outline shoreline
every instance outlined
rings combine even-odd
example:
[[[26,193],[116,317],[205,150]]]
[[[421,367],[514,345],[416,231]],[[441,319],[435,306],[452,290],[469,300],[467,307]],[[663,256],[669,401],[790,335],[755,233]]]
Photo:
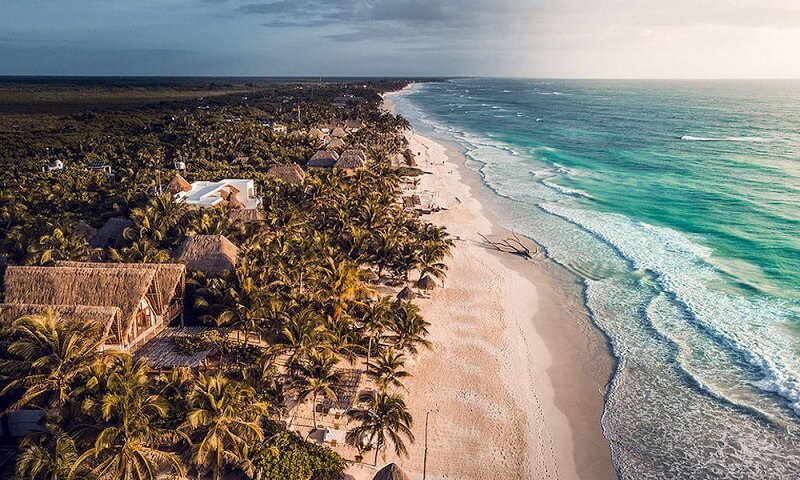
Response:
[[[605,336],[594,326],[582,301],[582,289],[577,279],[540,253],[532,262],[509,254],[496,253],[483,247],[477,233],[505,236],[509,234],[486,208],[490,202],[477,174],[466,166],[464,157],[455,145],[443,145],[412,131],[407,135],[420,167],[428,173],[422,176],[417,191],[435,192],[435,201],[448,209],[425,218],[446,228],[457,240],[444,289],[436,289],[431,297],[417,302],[431,325],[432,351],[423,351],[408,366],[413,375],[407,383],[417,442],[410,447],[410,458],[399,458],[387,453],[386,462],[395,461],[413,478],[421,478],[425,416],[430,412],[427,479],[482,478],[489,472],[496,478],[570,478],[590,479],[617,478],[608,441],[603,435],[601,423],[607,386],[614,366]]]

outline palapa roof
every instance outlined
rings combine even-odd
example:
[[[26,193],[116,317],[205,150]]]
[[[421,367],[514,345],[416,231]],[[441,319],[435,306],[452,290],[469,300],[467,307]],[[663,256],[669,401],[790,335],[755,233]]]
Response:
[[[344,137],[348,135],[346,131],[342,128],[340,127],[336,127],[336,128],[332,130],[331,135],[333,137],[340,137],[338,138]]]
[[[410,480],[407,474],[404,473],[394,462],[385,466],[377,472],[373,479],[374,480]]]
[[[236,224],[244,224],[256,222],[262,222],[266,220],[266,215],[259,209],[231,209],[229,212],[229,219]]]
[[[152,288],[150,293],[154,296],[152,306],[160,314],[165,313],[168,308],[170,300],[182,284],[186,271],[185,265],[176,263],[161,263],[157,264],[141,263],[110,263],[90,262],[56,261],[56,267],[87,268],[101,270],[119,271],[127,269],[140,270],[150,270],[154,272]]]
[[[287,135],[291,138],[301,138],[306,135],[305,134],[303,131],[297,129],[294,129]]]
[[[407,286],[406,286],[398,293],[396,298],[399,300],[410,300],[415,299],[417,295]]]
[[[167,185],[166,191],[174,194],[180,192],[186,192],[191,190],[192,188],[191,184],[182,176],[178,173],[176,173]]]
[[[160,314],[165,313],[185,274],[185,266],[177,264],[131,264],[76,262],[59,262],[53,267],[33,267],[21,266],[7,267],[5,275],[5,301],[9,304],[27,304],[53,306],[115,307],[119,309],[120,327],[114,333],[119,337],[126,335],[133,323],[142,298],[149,294],[152,306]]]
[[[210,275],[220,275],[226,271],[234,269],[238,262],[239,248],[222,235],[194,235],[186,238],[175,252],[174,257],[177,261],[184,263],[188,271],[200,271]]]
[[[434,289],[437,285],[434,279],[430,275],[426,274],[417,282],[417,287],[426,290],[430,290]]]
[[[116,242],[122,238],[125,229],[134,225],[132,221],[123,217],[115,217],[109,219],[95,234],[89,241],[90,245],[95,248],[104,248],[111,244]]]
[[[270,177],[281,180],[286,183],[294,185],[303,183],[305,177],[305,173],[299,165],[293,164],[288,165],[274,165],[268,170],[267,175]]]
[[[326,149],[337,149],[342,148],[347,144],[341,138],[335,137],[330,140],[326,145]]]
[[[345,120],[344,124],[345,128],[352,129],[359,129],[364,127],[362,126],[364,126],[362,121],[358,119],[347,119],[349,120]]]
[[[319,128],[315,127],[309,131],[309,136],[316,139],[320,139],[324,137],[326,135]]]
[[[364,168],[366,163],[366,156],[363,151],[351,149],[343,152],[334,166],[335,168],[352,169],[357,169]]]
[[[311,158],[307,163],[307,167],[326,168],[330,168],[334,166],[339,158],[338,154],[336,152],[327,150],[318,150]]]

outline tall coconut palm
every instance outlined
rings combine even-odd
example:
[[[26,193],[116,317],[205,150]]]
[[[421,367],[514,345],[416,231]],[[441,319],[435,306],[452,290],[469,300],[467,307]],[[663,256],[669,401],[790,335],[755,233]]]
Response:
[[[19,452],[16,459],[16,477],[21,479],[40,480],[66,480],[69,476],[71,470],[78,457],[77,449],[74,439],[68,434],[54,425],[48,425],[46,432],[30,434],[21,441],[19,447]]]
[[[321,271],[320,281],[324,288],[325,303],[331,307],[332,312],[332,316],[336,319],[340,318],[347,310],[350,305],[357,297],[363,287],[358,269],[353,263],[346,261],[336,261],[333,257],[329,257],[322,268]]]
[[[364,333],[368,338],[368,343],[365,369],[368,372],[370,368],[370,361],[374,343],[380,342],[380,338],[387,328],[392,317],[392,300],[387,296],[383,296],[377,301],[367,304],[365,308],[360,322]]]
[[[376,360],[373,369],[369,372],[369,376],[375,381],[379,391],[385,392],[391,388],[404,388],[403,380],[411,376],[409,372],[403,369],[406,359],[402,353],[396,353],[390,349],[386,349]]]
[[[413,420],[402,397],[396,394],[388,394],[384,392],[364,391],[359,395],[358,401],[363,407],[350,409],[346,414],[352,420],[359,424],[345,435],[347,443],[361,449],[369,445],[375,450],[374,464],[377,465],[378,452],[385,450],[389,442],[391,442],[397,455],[407,455],[408,451],[405,442],[407,441],[414,442],[414,436],[411,430]]]
[[[337,397],[334,388],[341,380],[341,374],[335,370],[336,358],[330,353],[320,350],[312,350],[307,357],[292,367],[293,376],[292,387],[297,395],[297,402],[302,403],[310,396],[312,400],[312,408],[313,428],[317,430],[316,409],[317,399],[320,394],[336,402]]]
[[[62,322],[51,310],[44,315],[34,315],[20,317],[11,323],[8,333],[11,342],[6,350],[12,357],[0,360],[0,369],[13,378],[2,390],[1,395],[16,390],[23,390],[22,396],[10,407],[16,409],[25,406],[34,406],[46,408],[62,408],[70,398],[78,380],[89,371],[92,365],[100,356],[99,349],[103,342],[100,325],[95,322],[83,321]]]
[[[71,477],[75,478],[75,473],[79,467],[89,465],[91,476],[100,480],[108,479],[135,480],[155,480],[160,467],[167,466],[171,473],[184,474],[184,469],[177,454],[166,450],[164,446],[175,442],[175,433],[158,427],[158,422],[164,420],[169,412],[166,400],[155,392],[150,377],[151,370],[143,359],[134,361],[129,355],[123,355],[112,365],[112,369],[98,398],[91,396],[83,403],[87,414],[99,424],[79,429],[85,433],[94,427],[97,431],[93,446],[76,460]]]
[[[422,317],[418,306],[409,301],[401,301],[393,305],[393,316],[390,328],[393,333],[390,338],[394,343],[396,348],[407,351],[412,354],[416,354],[419,346],[430,348],[431,344],[426,338],[428,334],[427,327],[431,325]]]
[[[261,423],[262,417],[268,414],[268,405],[257,400],[255,392],[252,387],[230,379],[220,373],[201,375],[188,400],[190,409],[182,429],[192,441],[191,461],[200,472],[211,470],[214,480],[222,479],[222,472],[226,467],[243,464],[248,458],[255,444],[264,440],[264,435]]]

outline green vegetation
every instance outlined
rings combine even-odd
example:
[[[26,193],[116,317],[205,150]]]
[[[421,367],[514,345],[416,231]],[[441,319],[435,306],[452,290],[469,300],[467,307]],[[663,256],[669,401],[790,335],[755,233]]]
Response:
[[[405,148],[397,133],[408,124],[403,119],[379,111],[380,92],[401,87],[402,83],[388,82],[360,84],[331,83],[138,86],[134,94],[126,86],[0,85],[0,159],[5,172],[0,188],[0,263],[50,265],[60,260],[131,262],[169,262],[176,247],[190,234],[223,234],[240,249],[238,267],[217,278],[195,273],[187,280],[185,316],[187,323],[219,328],[214,334],[173,338],[176,351],[188,356],[210,348],[213,359],[202,372],[179,369],[161,371],[126,354],[99,351],[102,332],[92,323],[46,316],[3,320],[0,345],[0,400],[7,409],[32,408],[46,412],[46,429],[24,438],[17,461],[18,478],[149,479],[164,473],[217,479],[231,470],[266,479],[336,479],[346,465],[340,456],[279,428],[276,421],[304,403],[336,398],[343,365],[360,365],[375,387],[360,394],[350,413],[348,441],[361,452],[374,451],[374,457],[391,445],[398,454],[406,453],[413,423],[402,396],[405,360],[427,346],[427,323],[414,303],[381,297],[363,280],[371,275],[398,286],[407,282],[412,271],[444,278],[451,241],[443,229],[406,214],[397,202],[401,177],[419,172],[392,168],[389,157]],[[368,125],[346,138],[350,147],[363,149],[372,161],[369,168],[347,175],[339,171],[308,171],[303,185],[288,185],[265,174],[271,164],[294,163],[303,166],[318,146],[309,136],[277,133],[261,124],[266,119],[286,124],[290,130],[305,130],[332,117],[361,119]],[[188,179],[254,178],[264,200],[263,221],[244,224],[232,221],[226,208],[192,210],[160,191],[174,174],[174,162],[184,162]],[[90,232],[116,216],[131,220],[121,237],[101,249],[89,246]],[[78,93],[94,98],[98,105],[75,107],[86,100],[66,101],[68,108],[46,99],[71,99]],[[42,167],[55,159],[64,162],[64,170],[47,172]],[[110,167],[112,174],[86,168],[96,161]],[[43,101],[30,93],[46,90]]]

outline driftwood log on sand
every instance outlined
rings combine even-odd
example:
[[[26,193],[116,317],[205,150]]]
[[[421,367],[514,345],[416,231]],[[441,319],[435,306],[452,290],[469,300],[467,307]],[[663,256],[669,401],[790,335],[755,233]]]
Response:
[[[478,234],[484,241],[486,247],[504,253],[508,253],[520,256],[529,259],[533,259],[533,256],[539,251],[534,247],[533,252],[529,247],[525,246],[516,233],[512,232],[512,237],[509,237],[496,241],[491,240],[482,234]]]

